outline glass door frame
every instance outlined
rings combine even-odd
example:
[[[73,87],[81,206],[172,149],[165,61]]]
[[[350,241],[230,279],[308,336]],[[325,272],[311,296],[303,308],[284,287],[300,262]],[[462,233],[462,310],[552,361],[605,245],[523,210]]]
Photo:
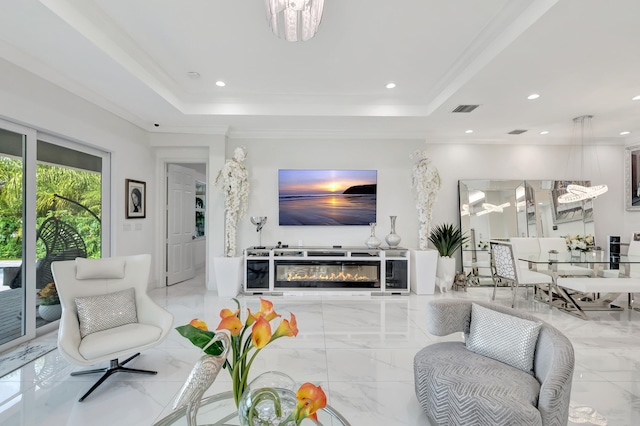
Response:
[[[25,139],[22,148],[23,175],[22,196],[23,201],[22,218],[22,233],[23,247],[21,268],[25,283],[32,283],[33,290],[28,284],[22,287],[24,293],[22,311],[23,316],[22,321],[23,335],[15,339],[0,345],[0,352],[30,340],[36,337],[36,294],[35,290],[36,260],[36,187],[35,179],[37,132],[33,129],[0,119],[0,127],[9,131],[24,135]],[[30,180],[28,176],[34,176]]]

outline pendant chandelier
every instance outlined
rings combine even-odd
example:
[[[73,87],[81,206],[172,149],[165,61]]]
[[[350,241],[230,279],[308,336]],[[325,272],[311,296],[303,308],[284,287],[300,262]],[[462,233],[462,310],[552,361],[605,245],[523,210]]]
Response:
[[[585,200],[593,199],[600,195],[605,194],[608,190],[607,185],[585,186],[574,184],[569,184],[566,189],[566,193],[558,197],[558,203],[570,203]],[[591,132],[591,123],[592,115],[584,115],[573,119],[573,129],[574,134],[579,126],[580,132],[580,171],[581,179],[584,166],[584,149],[585,121]]]
[[[323,7],[324,0],[265,0],[267,12],[267,18],[274,34],[288,41],[305,41],[311,39],[316,33],[322,17]]]

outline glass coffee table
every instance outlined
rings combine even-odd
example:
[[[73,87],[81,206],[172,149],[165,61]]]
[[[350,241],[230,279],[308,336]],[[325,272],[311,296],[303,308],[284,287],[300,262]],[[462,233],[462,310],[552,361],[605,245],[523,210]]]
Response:
[[[198,426],[239,426],[238,412],[235,406],[232,391],[222,393],[203,398],[200,409],[198,411]],[[318,425],[325,426],[350,426],[350,423],[339,413],[328,405],[325,408],[318,410]],[[187,420],[185,417],[186,406],[176,410],[154,424],[154,426],[187,426]],[[312,425],[314,422],[310,420],[304,420],[302,426],[306,424]]]

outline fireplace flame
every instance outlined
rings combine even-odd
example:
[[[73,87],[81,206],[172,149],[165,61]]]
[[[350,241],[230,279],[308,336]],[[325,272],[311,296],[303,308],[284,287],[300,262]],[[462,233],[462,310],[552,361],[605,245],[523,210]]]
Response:
[[[345,273],[345,272],[326,274],[306,274],[294,273],[290,272],[287,276],[286,281],[375,281],[365,275],[355,274]]]

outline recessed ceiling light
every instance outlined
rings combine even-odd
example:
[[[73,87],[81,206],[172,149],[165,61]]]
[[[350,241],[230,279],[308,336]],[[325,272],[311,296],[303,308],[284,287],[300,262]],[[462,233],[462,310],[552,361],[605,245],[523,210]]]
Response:
[[[544,130],[546,131],[541,131],[540,134],[543,135],[549,134],[549,131]]]
[[[386,87],[388,89],[392,89],[396,87],[396,84],[391,82],[391,83],[386,84],[385,88]]]
[[[538,94],[532,94],[528,96],[527,99],[532,100],[539,98],[541,96]]]
[[[474,132],[474,131],[470,129],[465,131],[466,134],[470,134]]]
[[[191,72],[187,72],[187,76],[192,79],[196,79],[200,78],[200,74],[198,72],[192,71]]]
[[[632,100],[636,101],[640,100],[640,95],[633,97]]]
[[[624,131],[620,132],[620,135],[627,135],[631,133],[630,131]]]
[[[216,81],[216,86],[221,87],[227,86],[225,85],[227,84],[223,81]]]

